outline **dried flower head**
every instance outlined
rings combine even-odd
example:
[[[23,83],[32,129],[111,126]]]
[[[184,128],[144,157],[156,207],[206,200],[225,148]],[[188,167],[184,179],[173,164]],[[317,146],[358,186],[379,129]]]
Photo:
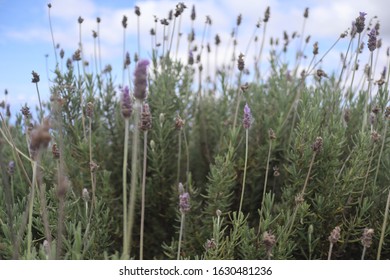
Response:
[[[268,22],[268,21],[270,17],[270,9],[269,5],[266,9],[264,16],[264,20],[262,21],[267,22]]]
[[[72,60],[75,61],[80,61],[81,59],[81,50],[79,49],[77,49],[72,56]]]
[[[218,209],[217,208],[216,213],[217,217],[220,217],[222,215],[222,211]]]
[[[240,13],[237,18],[236,25],[239,26],[241,24],[242,20],[242,16]]]
[[[49,132],[50,127],[48,118],[43,121],[43,124],[36,127],[31,131],[30,136],[30,143],[29,147],[30,153],[31,158],[35,160],[35,158],[39,150],[42,149],[47,148],[48,145],[51,139],[51,136]]]
[[[185,122],[178,114],[175,119],[175,127],[177,130],[181,130],[184,126]]]
[[[83,188],[82,193],[82,200],[83,198],[84,202],[88,202],[90,200],[90,196],[88,191],[87,188]]]
[[[32,83],[38,83],[40,80],[40,76],[34,71],[32,71],[32,77],[33,75],[32,79]]]
[[[144,100],[146,98],[147,94],[147,68],[149,64],[149,61],[145,59],[141,59],[137,64],[134,74],[134,97],[140,100]]]
[[[243,71],[245,66],[244,56],[241,52],[238,57],[238,69],[239,71]]]
[[[371,140],[376,143],[377,142],[380,140],[381,136],[378,132],[374,130],[374,131],[371,132]]]
[[[97,23],[100,23],[101,22],[101,18],[99,17],[96,18]]]
[[[140,121],[139,128],[143,131],[147,131],[151,129],[152,125],[152,120],[149,105],[146,103],[144,103],[141,115],[141,119]]]
[[[368,42],[367,44],[368,48],[371,52],[375,50],[377,46],[376,30],[375,29],[371,29],[371,30],[368,34],[369,40],[368,38]]]
[[[212,240],[207,239],[207,241],[205,245],[205,249],[208,250],[215,249],[216,247],[216,243],[214,238],[210,239]]]
[[[270,230],[270,232],[266,231],[265,231],[263,235],[263,239],[262,240],[264,245],[265,245],[267,256],[270,257],[272,256],[272,250],[275,244],[276,244],[276,240],[275,235],[274,236]]]
[[[93,161],[91,161],[90,164],[90,172],[94,173],[95,172],[96,172],[99,167],[100,166]]]
[[[88,102],[86,106],[86,115],[88,118],[92,118],[93,117],[94,109],[94,104],[92,102]]]
[[[321,137],[317,137],[313,145],[312,144],[312,149],[315,153],[319,153],[322,150],[323,146],[323,139]]]
[[[372,238],[374,234],[374,229],[370,228],[365,228],[362,235],[361,240],[362,245],[366,248],[369,248],[372,244]]]
[[[78,23],[81,24],[82,24],[84,20],[80,15],[78,18]]]
[[[340,232],[341,230],[339,226],[336,226],[332,231],[330,234],[330,236],[328,238],[329,242],[333,244],[333,245],[337,243],[340,238]]]
[[[122,20],[122,24],[123,28],[125,28],[126,30],[127,26],[127,20],[128,20],[127,16],[124,15]]]
[[[126,85],[122,90],[121,101],[121,112],[123,117],[126,118],[130,118],[131,115],[133,110],[132,101],[131,97],[130,96],[129,89]]]
[[[317,55],[319,51],[318,42],[315,42],[313,45],[313,54],[316,55]]]
[[[60,152],[58,147],[56,143],[55,142],[52,146],[52,152],[54,159],[59,159],[60,155]]]
[[[356,31],[357,33],[361,33],[364,30],[365,26],[365,16],[368,15],[364,12],[360,12],[360,15],[356,18],[355,23]]]
[[[140,8],[137,6],[136,5],[134,9],[136,9],[134,11],[137,16],[140,16],[141,14]]]
[[[12,176],[14,174],[15,170],[15,163],[14,161],[10,161],[8,164],[8,166],[7,171],[10,176]]]
[[[215,45],[217,45],[218,46],[221,42],[220,37],[217,33],[215,36]]]
[[[304,16],[303,14],[304,18],[308,18],[309,14],[309,9],[310,8],[306,7],[304,12]]]
[[[196,18],[196,16],[195,5],[192,6],[191,15],[191,19],[193,22]]]
[[[129,52],[126,52],[124,63],[124,69],[125,69],[131,64],[131,60]]]
[[[269,139],[271,140],[275,140],[276,139],[276,135],[272,128],[270,128],[269,131]]]
[[[244,108],[244,110],[243,125],[245,129],[249,129],[251,125],[252,121],[252,117],[250,108],[249,107],[247,103]]]
[[[51,5],[53,4],[49,3],[47,5],[49,9],[53,6]]]
[[[278,166],[274,166],[273,169],[274,173],[273,171],[273,176],[276,177],[280,176],[279,167]]]

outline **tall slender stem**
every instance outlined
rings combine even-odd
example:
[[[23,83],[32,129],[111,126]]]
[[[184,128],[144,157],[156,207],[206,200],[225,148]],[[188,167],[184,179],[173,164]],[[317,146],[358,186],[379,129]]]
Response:
[[[144,141],[143,146],[144,144],[143,151],[143,171],[142,178],[141,199],[141,215],[140,236],[140,260],[143,260],[143,256],[144,238],[144,231],[145,211],[145,199],[146,179],[146,175],[147,155],[147,131],[145,131],[144,134]]]
[[[390,205],[390,188],[389,191],[387,199],[386,207],[385,209],[383,222],[382,226],[381,235],[378,248],[377,255],[377,260],[380,260],[381,256],[381,252],[384,240],[387,223],[388,218],[388,214]]]
[[[128,253],[129,249],[128,245],[127,226],[127,206],[128,208],[127,201],[127,173],[128,153],[129,131],[129,118],[125,118],[125,130],[124,149],[123,170],[122,174],[123,190],[123,256],[124,256]]]
[[[242,191],[240,201],[239,209],[238,213],[240,213],[242,209],[243,200],[245,188],[247,166],[248,154],[248,145],[249,133],[249,129],[246,129],[246,134],[245,151],[245,158],[244,171],[242,187]]]

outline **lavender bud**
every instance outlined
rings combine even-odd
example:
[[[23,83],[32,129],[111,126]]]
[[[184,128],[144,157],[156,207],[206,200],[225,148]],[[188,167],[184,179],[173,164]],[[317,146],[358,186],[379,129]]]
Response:
[[[150,110],[149,106],[146,102],[143,106],[143,109],[141,115],[141,121],[139,126],[142,131],[146,131],[150,130],[152,126],[152,122]]]
[[[190,202],[189,204],[190,197],[188,192],[183,192],[183,193],[179,195],[179,204],[180,212],[184,214],[189,212],[190,208]]]
[[[340,232],[341,230],[339,226],[336,226],[332,231],[328,239],[329,239],[329,242],[333,244],[333,245],[337,243],[340,238]]]
[[[90,196],[88,191],[87,188],[83,188],[82,193],[82,200],[83,198],[84,202],[88,202],[90,200]]]
[[[134,73],[134,97],[140,100],[144,100],[146,98],[147,92],[146,93],[147,87],[147,68],[149,64],[148,60],[143,59],[138,62]]]
[[[127,18],[124,14],[122,21],[122,25],[124,29],[125,28],[126,30],[127,26]]]
[[[375,29],[371,29],[371,30],[368,34],[369,40],[368,38],[368,42],[367,44],[368,48],[371,52],[375,50],[377,45],[376,31]]]
[[[268,22],[270,15],[270,7],[268,6],[265,12],[264,16],[264,20],[262,21],[267,22]]]
[[[364,29],[365,25],[365,16],[368,15],[364,12],[360,12],[360,13],[359,17],[356,18],[355,23],[356,31],[357,33],[361,33]]]
[[[241,53],[240,52],[238,59],[238,70],[240,71],[244,70],[245,64],[244,59],[244,55]]]
[[[213,238],[210,240],[208,239],[205,245],[206,250],[208,250],[216,248],[216,243],[214,238]]]
[[[123,117],[126,118],[130,118],[133,109],[132,106],[132,102],[129,91],[128,87],[127,86],[122,89],[121,104],[121,112]]]
[[[137,6],[135,6],[135,13],[138,17],[139,16],[141,15],[140,8]]]
[[[268,257],[272,256],[272,250],[275,244],[276,244],[276,240],[275,235],[274,235],[270,232],[265,231],[263,235],[263,240],[262,240],[266,248],[266,252]]]
[[[15,163],[14,161],[10,161],[8,164],[8,172],[11,177],[14,173],[15,171]]]
[[[40,80],[40,76],[34,71],[32,71],[32,77],[33,75],[32,82],[33,83],[38,83]]]
[[[316,140],[312,146],[312,150],[316,153],[320,152],[322,150],[323,144],[323,139],[321,137],[317,137]]]
[[[374,229],[370,228],[365,228],[362,235],[361,240],[362,245],[366,248],[369,248],[371,246],[372,242],[372,238],[374,234]]]
[[[245,129],[249,129],[251,125],[252,119],[251,111],[248,105],[246,104],[244,108],[244,112],[243,125]]]

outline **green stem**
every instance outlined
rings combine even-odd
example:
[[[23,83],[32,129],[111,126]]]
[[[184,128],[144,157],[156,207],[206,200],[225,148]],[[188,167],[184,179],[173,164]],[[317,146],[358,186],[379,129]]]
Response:
[[[248,151],[248,145],[249,131],[250,130],[246,129],[246,135],[245,152],[245,160],[244,171],[242,187],[241,200],[240,198],[239,212],[237,213],[240,213],[242,209],[243,200],[245,188],[246,174],[247,169]]]
[[[177,168],[177,177],[176,182],[178,183],[180,179],[181,162],[181,141],[182,143],[181,136],[181,128],[178,133],[178,151]]]
[[[140,117],[139,109],[141,108],[141,102],[136,98],[134,109],[135,118],[134,121],[134,127],[132,147],[132,159],[131,166],[132,164],[131,173],[131,185],[129,197],[129,203],[127,231],[128,237],[129,247],[128,252],[130,257],[131,249],[132,235],[132,231],[134,223],[135,209],[136,198],[137,180],[137,167],[139,134],[139,130],[138,125]]]
[[[328,260],[331,260],[331,256],[333,247],[333,243],[330,243],[328,255]]]
[[[180,260],[180,256],[181,248],[182,239],[184,228],[185,217],[185,213],[181,213],[181,220],[179,236],[178,246],[177,259],[178,260]]]
[[[128,245],[127,228],[127,206],[128,208],[127,201],[127,173],[128,153],[129,131],[129,120],[127,117],[125,120],[125,133],[124,146],[123,169],[122,173],[123,189],[123,256],[124,256],[128,253],[129,249]]]
[[[141,192],[142,190],[141,199],[141,216],[140,235],[140,260],[143,260],[143,256],[144,238],[144,231],[145,211],[145,198],[146,178],[146,174],[147,154],[147,131],[145,131],[144,134],[144,141],[143,146],[144,144],[143,155],[143,168],[142,181],[142,185]]]
[[[384,216],[381,233],[381,235],[378,248],[377,255],[377,260],[380,260],[381,256],[381,252],[384,240],[387,223],[388,215],[390,204],[390,188],[388,194],[386,206]]]
[[[374,179],[374,185],[376,184],[377,178],[379,172],[381,160],[381,156],[382,156],[385,143],[386,136],[387,132],[388,121],[386,118],[385,122],[385,126],[383,134],[382,141],[381,149],[379,154],[378,161],[376,169],[376,171]]]
[[[31,195],[32,197],[30,201],[29,212],[28,224],[27,243],[27,259],[29,260],[31,259],[32,243],[32,218],[34,201],[35,187],[35,186],[37,179],[37,165],[38,167],[37,160],[33,161],[33,175],[31,187]],[[39,156],[39,152],[38,152],[38,158]]]

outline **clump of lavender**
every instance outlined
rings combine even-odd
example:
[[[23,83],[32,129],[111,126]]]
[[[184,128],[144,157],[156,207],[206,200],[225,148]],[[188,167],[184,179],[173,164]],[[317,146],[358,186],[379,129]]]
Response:
[[[188,192],[184,190],[183,184],[181,183],[180,182],[178,187],[179,193],[179,208],[181,215],[181,222],[179,235],[178,248],[177,257],[178,261],[180,259],[180,255],[182,239],[183,235],[185,219],[185,214],[189,212],[190,208],[190,196]]]
[[[336,226],[332,231],[329,236],[328,239],[330,243],[329,251],[328,256],[328,260],[332,259],[331,258],[332,250],[334,245],[337,243],[340,238],[340,234],[341,230],[339,226]]]
[[[149,64],[149,60],[141,59],[137,64],[134,74],[134,97],[139,100],[143,100],[146,98],[147,94],[147,68]]]
[[[361,238],[361,242],[363,246],[363,250],[361,259],[363,260],[365,255],[366,249],[370,247],[372,244],[372,238],[374,234],[374,229],[370,228],[365,228],[363,231],[362,237]]]

